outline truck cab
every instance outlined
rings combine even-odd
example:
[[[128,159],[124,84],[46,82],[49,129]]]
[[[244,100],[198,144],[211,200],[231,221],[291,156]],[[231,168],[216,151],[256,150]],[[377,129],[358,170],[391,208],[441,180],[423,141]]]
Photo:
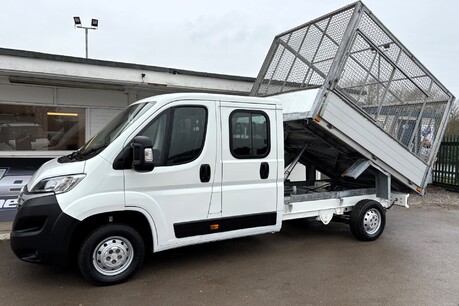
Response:
[[[18,211],[11,235],[11,247],[18,257],[26,261],[40,263],[68,263],[74,253],[82,274],[91,281],[99,284],[116,283],[129,277],[142,263],[145,249],[155,252],[186,245],[277,231],[281,228],[283,205],[283,145],[282,108],[278,99],[228,96],[209,94],[170,94],[144,99],[130,106],[76,152],[50,161],[40,168],[21,192]]]

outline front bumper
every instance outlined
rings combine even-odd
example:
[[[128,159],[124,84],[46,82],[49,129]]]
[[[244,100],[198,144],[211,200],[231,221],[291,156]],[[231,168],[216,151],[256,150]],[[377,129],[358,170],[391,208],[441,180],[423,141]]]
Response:
[[[67,263],[70,244],[73,233],[80,221],[69,216],[62,212],[54,193],[38,194],[34,194],[28,193],[26,189],[20,196],[18,211],[15,218],[12,231],[10,237],[11,248],[18,258],[25,261],[34,263],[63,265]]]

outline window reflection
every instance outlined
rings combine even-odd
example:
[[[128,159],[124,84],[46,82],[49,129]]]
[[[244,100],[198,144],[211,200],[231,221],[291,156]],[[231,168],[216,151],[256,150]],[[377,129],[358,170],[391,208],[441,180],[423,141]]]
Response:
[[[8,105],[2,104],[0,108],[0,151],[37,151],[60,150],[76,150],[84,144],[85,136],[85,110],[81,108],[47,107],[41,106],[13,105]]]

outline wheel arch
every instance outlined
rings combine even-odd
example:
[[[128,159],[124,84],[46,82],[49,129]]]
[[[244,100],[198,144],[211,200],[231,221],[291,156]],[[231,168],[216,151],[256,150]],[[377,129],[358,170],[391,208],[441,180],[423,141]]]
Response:
[[[70,261],[75,262],[79,247],[83,241],[93,230],[106,224],[115,223],[128,225],[138,231],[145,244],[145,250],[149,250],[153,252],[155,248],[154,244],[157,240],[156,231],[153,220],[143,212],[134,209],[134,210],[117,211],[100,213],[86,218],[79,223],[74,232],[71,238],[70,247]]]

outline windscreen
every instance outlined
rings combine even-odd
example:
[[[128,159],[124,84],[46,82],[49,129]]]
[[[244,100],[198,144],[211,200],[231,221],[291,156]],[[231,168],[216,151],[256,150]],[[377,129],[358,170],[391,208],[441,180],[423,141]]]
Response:
[[[68,156],[80,160],[84,160],[96,155],[102,151],[124,131],[128,127],[153,106],[155,104],[150,102],[151,103],[143,103],[131,105],[117,116],[82,147],[76,152]]]

